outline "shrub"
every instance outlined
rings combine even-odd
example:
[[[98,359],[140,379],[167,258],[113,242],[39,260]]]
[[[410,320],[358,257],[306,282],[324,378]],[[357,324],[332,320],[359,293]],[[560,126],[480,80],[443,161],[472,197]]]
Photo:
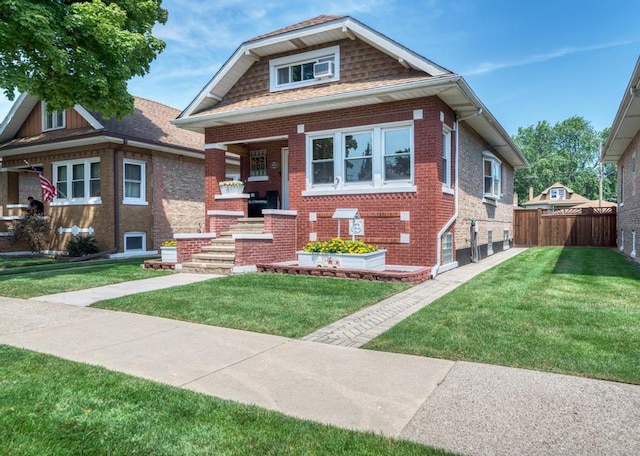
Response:
[[[67,252],[70,257],[79,257],[94,254],[100,252],[96,239],[92,236],[79,236],[71,239],[67,242],[66,247]]]
[[[27,243],[32,252],[37,253],[41,253],[49,243],[50,233],[50,225],[48,217],[44,217],[40,215],[32,214],[34,215],[26,215],[23,220],[15,222],[13,228],[13,242],[18,243],[23,241]]]

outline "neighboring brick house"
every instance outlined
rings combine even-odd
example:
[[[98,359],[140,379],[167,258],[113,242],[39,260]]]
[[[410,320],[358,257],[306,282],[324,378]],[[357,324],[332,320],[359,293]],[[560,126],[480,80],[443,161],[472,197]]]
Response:
[[[528,166],[523,154],[462,78],[347,16],[320,16],[244,42],[174,122],[178,126],[205,134],[205,202],[208,213],[208,230],[218,232],[228,225],[222,219],[230,215],[247,214],[251,200],[232,200],[219,194],[218,182],[224,178],[224,159],[226,150],[241,154],[246,193],[279,192],[278,208],[265,211],[265,234],[260,247],[243,256],[239,264],[295,260],[295,253],[310,240],[324,240],[338,235],[338,220],[331,218],[337,208],[356,208],[364,222],[364,234],[358,238],[387,248],[387,264],[431,267],[433,274],[471,261],[471,238],[477,239],[482,256],[508,246],[512,235],[514,169]],[[350,238],[343,220],[341,236]],[[478,234],[474,235],[472,222],[477,222]],[[279,234],[287,233],[287,243]]]
[[[640,170],[637,163],[637,157],[640,150],[640,57],[634,69],[631,79],[625,91],[605,145],[603,149],[602,160],[608,163],[616,163],[618,173],[617,177],[618,187],[617,235],[619,249],[637,261],[640,261],[637,252],[640,242]]]
[[[48,251],[62,252],[75,227],[84,235],[93,234],[102,250],[114,250],[122,254],[142,254],[157,250],[162,242],[172,238],[175,232],[195,232],[204,228],[204,170],[203,135],[172,126],[170,120],[180,114],[178,110],[141,98],[135,98],[134,113],[122,119],[107,119],[78,105],[63,112],[47,112],[45,104],[27,94],[22,94],[15,102],[0,129],[0,214],[3,225],[0,229],[1,251],[17,249],[9,243],[9,231],[13,219],[23,216],[28,196],[43,199],[38,177],[26,164],[25,160],[57,187],[58,194],[45,208],[45,214],[50,218],[52,233]]]

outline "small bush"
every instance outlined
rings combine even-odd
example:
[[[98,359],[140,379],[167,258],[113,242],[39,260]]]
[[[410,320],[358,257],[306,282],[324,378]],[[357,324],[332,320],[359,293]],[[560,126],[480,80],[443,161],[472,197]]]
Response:
[[[23,220],[14,223],[13,232],[13,242],[16,243],[23,241],[27,243],[32,252],[40,254],[48,244],[50,236],[50,224],[48,218],[43,216],[33,214],[35,215],[26,215]]]
[[[67,252],[70,257],[79,257],[94,254],[100,252],[96,239],[92,236],[79,236],[73,238],[67,242],[66,247]]]

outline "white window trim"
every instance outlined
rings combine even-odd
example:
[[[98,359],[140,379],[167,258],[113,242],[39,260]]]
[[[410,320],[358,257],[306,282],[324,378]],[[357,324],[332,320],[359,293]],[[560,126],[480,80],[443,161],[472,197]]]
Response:
[[[287,56],[270,60],[269,63],[270,85],[270,91],[273,92],[284,90],[336,81],[340,79],[340,46],[330,47],[302,53]],[[320,79],[316,78],[309,80],[277,85],[277,69],[286,66],[291,66],[297,63],[330,56],[334,55],[334,73],[333,77]]]
[[[148,164],[144,161],[125,158],[122,165],[122,194],[123,198],[122,203],[124,205],[148,205],[146,198],[146,165]],[[142,167],[141,172],[141,194],[140,198],[136,198],[126,197],[125,188],[126,188],[125,181],[125,167],[127,164],[138,165]]]
[[[93,197],[87,196],[83,198],[72,198],[72,165],[79,164],[84,164],[85,168],[85,180],[85,195],[90,195],[90,165],[93,163],[100,163],[100,158],[93,158],[89,159],[84,159],[55,162],[52,163],[53,173],[53,183],[57,188],[58,176],[58,168],[62,166],[67,167],[67,186],[64,198],[60,193],[56,195],[49,205],[54,206],[79,205],[97,205],[102,204],[101,197]],[[102,174],[100,178],[102,181]]]
[[[129,232],[125,232],[123,240],[124,240],[123,250],[125,253],[138,252],[146,252],[146,233],[138,231],[133,231]],[[142,237],[142,249],[126,249],[127,243],[127,237]]]
[[[481,184],[482,186],[483,202],[497,206],[497,201],[502,197],[501,189],[500,194],[489,193],[485,193],[484,172],[484,162],[489,161],[493,162],[500,167],[500,181],[499,183],[500,189],[502,188],[502,161],[492,153],[488,151],[483,151],[482,178]]]
[[[311,132],[306,135],[306,191],[301,192],[303,196],[337,195],[344,194],[365,194],[400,192],[415,192],[414,177],[415,146],[414,141],[414,128],[413,121],[391,123],[363,126],[335,130]],[[345,182],[344,175],[344,164],[345,160],[343,139],[347,134],[371,132],[372,136],[372,180],[368,182]],[[410,178],[405,180],[384,180],[384,151],[383,136],[385,131],[404,128],[409,130],[411,148],[410,161]],[[312,184],[312,141],[315,139],[333,137],[334,147],[334,182],[325,184]]]
[[[445,159],[444,155],[446,155],[447,167],[443,171],[442,188],[444,193],[450,193],[446,190],[452,190],[452,175],[451,171],[452,147],[452,129],[447,126],[448,125],[443,124],[443,140],[446,142],[443,145],[443,160]]]
[[[565,189],[559,189],[555,188],[557,189],[551,189],[550,192],[550,199],[553,200],[562,200],[566,199]]]
[[[48,114],[46,106],[46,102],[42,101],[41,103],[42,111],[42,132],[63,129],[64,129],[66,125],[66,111],[62,111],[62,125],[57,125],[47,129],[47,120]],[[53,111],[49,114],[54,114],[60,111]]]

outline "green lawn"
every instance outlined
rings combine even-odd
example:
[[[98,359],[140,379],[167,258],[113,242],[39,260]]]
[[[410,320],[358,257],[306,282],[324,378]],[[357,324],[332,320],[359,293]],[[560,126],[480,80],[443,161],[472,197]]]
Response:
[[[152,315],[181,320],[296,338],[301,337],[409,287],[405,284],[346,280],[341,279],[273,274],[246,274],[214,279],[179,287],[138,294],[111,300],[101,301],[92,306],[96,307]]]
[[[172,273],[167,271],[142,270],[141,266],[143,259],[113,260],[101,260],[78,263],[57,263],[53,264],[21,266],[0,271],[0,296],[27,298],[62,292],[91,288],[133,280],[153,277]]]
[[[369,343],[364,348],[456,360],[463,360],[584,376],[640,384],[640,268],[614,249],[580,248],[532,248],[473,279],[420,311]]]
[[[27,456],[54,455],[301,455],[443,455],[448,453],[414,444],[367,433],[355,432],[288,417],[278,413],[219,399],[106,370],[102,368],[63,360],[50,356],[0,345],[0,438],[2,454]]]

